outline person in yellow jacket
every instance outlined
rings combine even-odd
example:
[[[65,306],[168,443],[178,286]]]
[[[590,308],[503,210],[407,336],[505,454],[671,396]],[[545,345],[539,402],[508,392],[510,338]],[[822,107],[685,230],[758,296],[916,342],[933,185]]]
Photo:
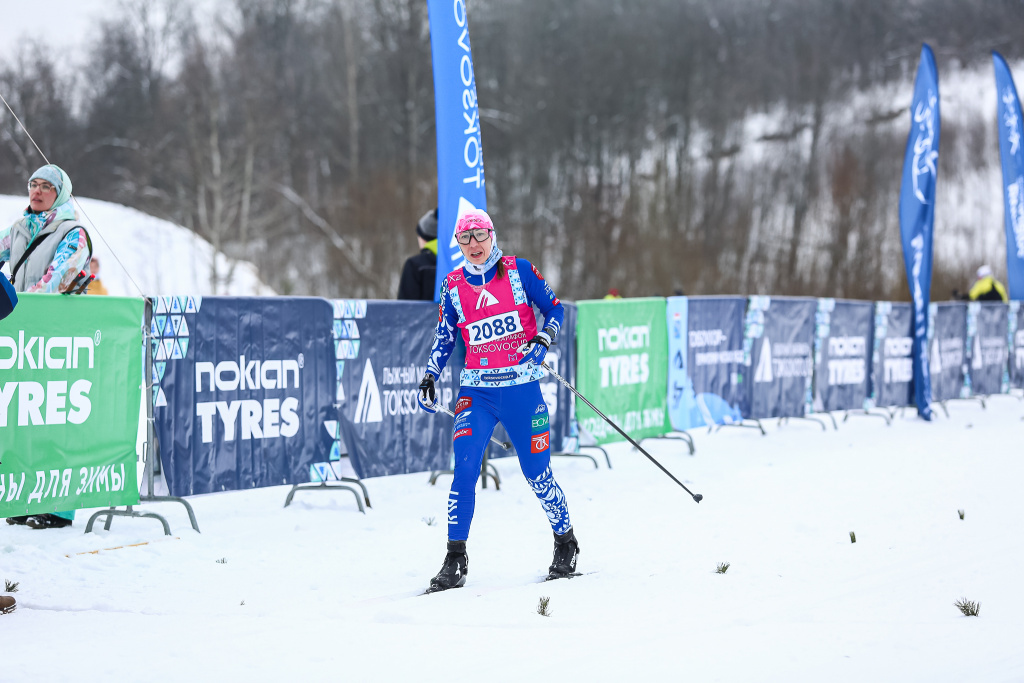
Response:
[[[100,266],[98,258],[92,256],[90,263],[90,273],[93,277],[93,279],[88,286],[85,294],[92,295],[108,295],[108,291],[102,283],[99,277],[99,266]]]
[[[976,279],[969,292],[968,296],[971,301],[995,301],[1008,302],[1008,297],[1005,288],[1002,283],[994,278],[992,268],[988,265],[983,265],[976,271]]]

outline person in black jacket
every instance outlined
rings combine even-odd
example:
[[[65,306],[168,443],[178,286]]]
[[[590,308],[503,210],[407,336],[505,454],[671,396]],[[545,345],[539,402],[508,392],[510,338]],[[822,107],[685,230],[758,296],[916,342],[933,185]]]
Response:
[[[401,300],[417,300],[434,301],[437,255],[437,235],[438,211],[436,207],[422,216],[416,227],[417,239],[421,250],[418,254],[407,259],[403,268],[397,298]]]

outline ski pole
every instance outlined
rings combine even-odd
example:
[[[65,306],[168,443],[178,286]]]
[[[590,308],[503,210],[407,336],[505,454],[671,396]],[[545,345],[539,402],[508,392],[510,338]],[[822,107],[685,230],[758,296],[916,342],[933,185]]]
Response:
[[[491,436],[490,441],[507,451],[512,448],[512,444],[509,442],[503,442]],[[441,403],[435,401],[434,408],[454,418],[457,417]]]
[[[621,435],[631,443],[635,448],[641,452],[676,483],[692,496],[695,502],[699,503],[703,498],[702,494],[695,494],[691,491],[670,472],[648,453],[623,430],[599,410],[567,381],[562,377],[550,366],[546,364],[542,364],[545,370],[574,394],[582,400]]]

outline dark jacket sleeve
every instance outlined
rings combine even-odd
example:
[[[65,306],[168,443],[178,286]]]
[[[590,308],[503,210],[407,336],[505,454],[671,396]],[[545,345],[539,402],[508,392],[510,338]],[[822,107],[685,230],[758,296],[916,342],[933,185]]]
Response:
[[[397,297],[400,300],[416,300],[420,298],[420,286],[417,278],[419,269],[415,261],[415,257],[411,257],[405,262],[401,276]]]
[[[418,254],[408,259],[404,265],[397,298],[401,300],[418,300],[433,301],[436,275],[436,256],[428,250],[424,249]]]
[[[0,274],[0,320],[6,318],[14,309],[18,302],[18,298],[15,289],[3,274]]]

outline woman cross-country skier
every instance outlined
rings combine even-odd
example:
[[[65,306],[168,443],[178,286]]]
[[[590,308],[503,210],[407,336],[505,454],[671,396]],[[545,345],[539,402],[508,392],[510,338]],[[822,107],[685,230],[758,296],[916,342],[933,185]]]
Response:
[[[579,548],[573,532],[564,494],[552,475],[550,464],[548,411],[537,381],[545,375],[541,366],[549,345],[559,333],[565,309],[533,264],[515,256],[504,256],[496,244],[494,225],[486,212],[473,209],[458,219],[455,234],[467,264],[449,273],[441,287],[438,325],[418,398],[423,410],[435,412],[435,383],[449,359],[456,341],[455,328],[460,328],[467,347],[466,366],[460,377],[461,388],[455,410],[454,442],[455,470],[448,502],[448,542],[443,567],[431,581],[429,592],[459,587],[465,584],[468,567],[466,544],[474,511],[476,487],[484,452],[497,421],[502,423],[514,444],[522,470],[547,515],[554,534],[554,554],[547,578],[573,576]],[[544,329],[539,332],[531,305],[536,304],[544,317]]]

